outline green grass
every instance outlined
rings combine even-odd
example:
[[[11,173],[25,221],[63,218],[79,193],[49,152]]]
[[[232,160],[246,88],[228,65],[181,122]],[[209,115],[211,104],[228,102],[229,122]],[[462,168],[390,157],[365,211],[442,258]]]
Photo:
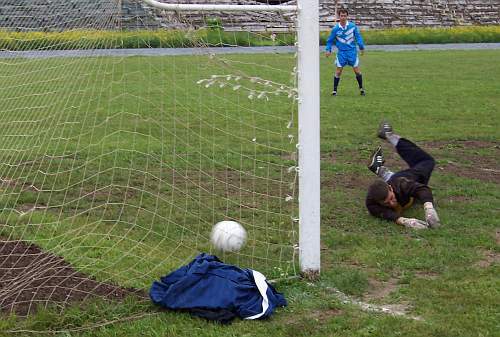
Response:
[[[55,330],[84,326],[144,313],[150,316],[82,331],[59,334],[77,336],[438,336],[494,336],[498,330],[500,213],[498,180],[487,180],[487,173],[500,167],[500,89],[495,79],[500,78],[499,51],[442,51],[434,52],[367,53],[361,60],[368,96],[359,98],[353,74],[348,68],[341,81],[339,97],[330,97],[333,61],[322,57],[321,98],[322,203],[322,273],[319,282],[281,281],[276,286],[287,298],[290,306],[279,310],[269,321],[237,321],[230,326],[220,326],[179,313],[159,312],[153,306],[130,299],[124,304],[96,302],[82,309],[75,307],[60,315],[46,309],[28,320],[6,318],[0,322],[0,330]],[[266,100],[248,100],[244,91],[218,87],[200,88],[194,84],[199,78],[215,73],[233,73],[232,65],[249,72],[253,62],[267,67],[257,69],[257,75],[283,83],[290,81],[285,69],[293,63],[290,56],[249,55],[228,57],[230,68],[219,68],[217,63],[196,57],[150,58],[145,57],[11,61],[0,64],[2,103],[2,123],[15,120],[2,130],[1,162],[19,166],[2,165],[2,176],[45,187],[44,192],[3,184],[1,221],[3,235],[32,240],[47,249],[64,256],[75,267],[103,280],[111,280],[125,286],[146,288],[153,279],[192,257],[196,249],[210,249],[206,234],[217,217],[226,215],[248,221],[251,246],[258,258],[254,266],[272,275],[275,267],[289,268],[289,251],[275,250],[288,240],[279,229],[290,229],[286,217],[237,208],[237,204],[255,203],[260,207],[292,207],[270,199],[235,193],[230,185],[219,186],[220,181],[235,182],[235,186],[254,187],[264,195],[277,191],[261,190],[282,174],[281,167],[254,168],[226,149],[235,147],[253,162],[263,159],[281,163],[294,146],[288,143],[286,124],[291,113],[287,98],[279,96]],[[439,162],[431,182],[443,227],[437,230],[415,232],[369,217],[363,205],[366,186],[373,178],[364,163],[379,141],[375,136],[376,126],[381,118],[388,118],[400,134],[424,145]],[[411,315],[422,317],[422,321],[363,312],[357,306],[342,304],[331,288],[374,303],[409,305]],[[50,206],[22,218],[10,210],[31,204]],[[225,256],[225,260],[244,265],[252,265],[245,256]],[[227,197],[210,204],[210,191],[224,192]],[[374,294],[388,283],[394,286],[383,297]],[[230,167],[237,172],[250,169],[253,175],[227,173],[223,168]],[[213,173],[221,179],[199,178],[200,171]],[[282,262],[263,259],[283,252]],[[394,156],[389,156],[391,166],[403,166]],[[258,245],[260,240],[277,240],[275,245]],[[407,214],[422,218],[419,206]],[[486,253],[497,257],[485,265]],[[54,177],[38,172],[63,172]],[[172,252],[173,242],[184,242]],[[205,137],[215,139],[214,143],[205,142]],[[259,128],[247,128],[256,121]],[[45,156],[65,154],[65,158]],[[181,174],[173,178],[173,168]],[[20,92],[41,94],[23,96]],[[20,137],[32,133],[39,137]],[[173,203],[182,200],[181,208]],[[197,104],[203,96],[204,106]]]
[[[294,274],[295,263],[290,242],[294,234],[290,213],[295,203],[284,201],[286,194],[294,194],[289,186],[295,175],[286,171],[294,162],[280,158],[294,148],[285,132],[293,107],[286,96],[275,96],[273,100],[248,100],[246,91],[235,92],[232,87],[207,89],[195,83],[214,74],[226,74],[236,69],[228,63],[222,68],[209,57],[196,57],[112,59],[105,58],[42,60],[26,63],[22,60],[9,61],[2,67],[6,78],[3,85],[5,107],[3,120],[9,131],[2,135],[7,148],[2,153],[4,177],[17,183],[6,184],[2,202],[4,210],[0,215],[4,234],[26,239],[36,239],[43,247],[68,258],[73,263],[94,276],[105,280],[112,278],[126,286],[146,287],[151,279],[147,274],[158,275],[160,270],[170,270],[189,260],[199,251],[209,251],[208,237],[212,224],[225,218],[236,218],[248,227],[251,244],[241,255],[248,265],[267,265],[269,274],[277,267]],[[278,70],[276,62],[291,68],[292,55],[266,62],[268,67],[253,75],[269,76],[282,83],[290,82],[290,73]],[[21,216],[12,210],[31,204],[42,205],[40,211]],[[240,83],[251,88],[260,86],[242,78]],[[10,88],[25,87],[25,96]],[[272,255],[283,262],[277,264],[269,259]],[[239,73],[248,70],[249,65],[239,67]],[[17,106],[30,107],[19,114]],[[200,71],[189,72],[194,63]],[[246,61],[241,56],[231,62]],[[32,184],[37,188],[24,188]],[[133,270],[140,265],[140,271]]]

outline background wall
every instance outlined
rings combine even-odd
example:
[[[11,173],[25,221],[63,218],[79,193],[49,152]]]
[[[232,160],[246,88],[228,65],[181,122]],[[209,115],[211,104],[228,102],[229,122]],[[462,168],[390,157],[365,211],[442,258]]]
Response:
[[[208,20],[220,17],[226,30],[279,31],[289,30],[294,24],[294,16],[290,14],[260,13],[212,13],[203,15],[198,12],[180,13],[160,10],[148,7],[140,0],[0,0],[0,28],[19,31],[60,30],[79,28],[114,29],[169,28],[184,28],[192,26],[204,26]],[[500,0],[339,0],[339,6],[350,10],[351,18],[362,28],[374,28],[470,25],[500,25]],[[335,0],[320,0],[320,21],[322,30],[328,30],[334,23]],[[255,1],[251,0],[160,0],[164,2],[181,3],[206,3],[255,4],[265,2],[266,0]],[[281,0],[293,5],[296,0],[292,1]]]

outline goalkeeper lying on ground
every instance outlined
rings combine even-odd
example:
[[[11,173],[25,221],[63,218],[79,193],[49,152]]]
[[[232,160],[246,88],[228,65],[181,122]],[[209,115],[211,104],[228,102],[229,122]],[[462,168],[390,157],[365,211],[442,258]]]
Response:
[[[393,145],[403,160],[408,164],[410,168],[394,173],[384,166],[385,161],[380,147],[373,153],[368,168],[382,179],[378,179],[369,187],[366,199],[366,205],[371,215],[395,222],[406,227],[417,229],[436,228],[440,226],[440,220],[434,207],[432,191],[427,185],[435,164],[434,159],[428,154],[412,142],[394,133],[390,124],[386,122],[381,122],[378,132],[378,137],[386,140]],[[402,211],[408,208],[413,204],[414,200],[420,201],[424,205],[425,221],[412,218],[406,218],[401,216]]]

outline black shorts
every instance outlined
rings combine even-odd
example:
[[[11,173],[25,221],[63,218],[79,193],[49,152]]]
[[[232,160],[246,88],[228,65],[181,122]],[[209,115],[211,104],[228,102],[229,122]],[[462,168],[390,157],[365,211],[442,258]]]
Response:
[[[412,142],[402,137],[397,144],[396,149],[401,158],[409,165],[409,168],[395,173],[391,179],[398,177],[405,177],[423,184],[427,185],[435,165],[435,159]]]

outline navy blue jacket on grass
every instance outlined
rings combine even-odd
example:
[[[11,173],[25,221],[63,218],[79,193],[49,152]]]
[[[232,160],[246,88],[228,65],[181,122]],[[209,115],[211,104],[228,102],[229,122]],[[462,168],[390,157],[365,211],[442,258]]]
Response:
[[[188,311],[194,315],[221,322],[226,323],[237,317],[245,319],[254,319],[270,317],[276,307],[288,305],[283,295],[279,293],[268,283],[263,275],[257,271],[249,269],[241,269],[235,266],[222,263],[216,256],[201,253],[192,262],[161,278],[161,282],[155,281],[150,290],[150,296],[153,302],[167,309]]]

